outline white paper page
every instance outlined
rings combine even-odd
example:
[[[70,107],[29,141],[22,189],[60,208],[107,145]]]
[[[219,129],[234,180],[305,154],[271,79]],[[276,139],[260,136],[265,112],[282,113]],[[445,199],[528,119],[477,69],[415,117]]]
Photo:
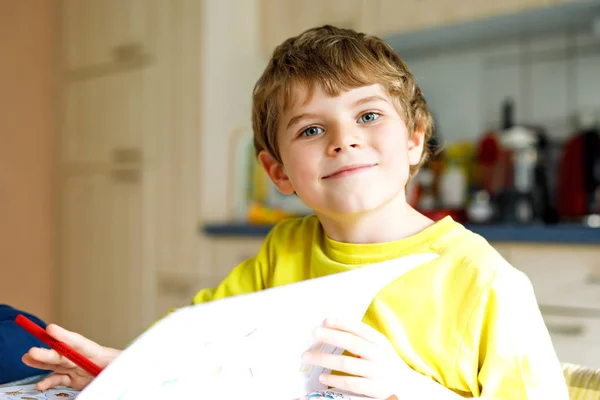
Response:
[[[323,370],[302,365],[300,358],[302,353],[312,347],[320,347],[313,339],[313,332],[328,317],[343,316],[359,320],[363,317],[372,300],[383,287],[410,270],[436,258],[437,254],[413,255],[315,279],[180,309],[166,317],[142,335],[91,383],[79,396],[80,400],[195,398],[282,400],[300,398],[307,393],[327,388],[317,380]],[[341,353],[343,349],[322,349],[331,353]]]

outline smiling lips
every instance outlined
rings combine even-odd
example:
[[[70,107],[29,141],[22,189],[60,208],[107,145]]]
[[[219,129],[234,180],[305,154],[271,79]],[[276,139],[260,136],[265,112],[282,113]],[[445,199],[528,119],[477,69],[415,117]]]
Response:
[[[325,176],[321,179],[326,179],[346,177],[347,176],[362,172],[373,167],[378,164],[355,164],[351,165],[345,166],[337,170],[332,173]]]

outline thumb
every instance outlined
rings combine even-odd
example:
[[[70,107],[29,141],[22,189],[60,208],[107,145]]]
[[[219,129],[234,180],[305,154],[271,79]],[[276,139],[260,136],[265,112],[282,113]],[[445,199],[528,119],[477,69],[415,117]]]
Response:
[[[98,344],[77,333],[65,329],[55,324],[49,324],[46,329],[47,333],[52,337],[70,346],[75,350],[89,357],[96,354],[100,347]]]

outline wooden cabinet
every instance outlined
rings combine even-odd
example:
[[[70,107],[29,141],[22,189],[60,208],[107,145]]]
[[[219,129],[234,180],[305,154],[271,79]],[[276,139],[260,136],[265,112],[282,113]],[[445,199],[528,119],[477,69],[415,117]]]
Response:
[[[510,260],[511,264],[529,276],[534,286],[539,303],[546,306],[578,308],[592,308],[600,311],[600,246],[586,245],[559,245],[555,246],[543,245],[520,245],[514,244],[510,252]]]
[[[265,55],[270,55],[274,48],[288,38],[299,34],[307,29],[321,25],[330,24],[340,27],[355,29],[361,31],[372,31],[377,22],[378,0],[305,0],[301,1],[279,0],[261,0],[261,21],[263,44],[262,49]]]
[[[459,23],[517,13],[553,5],[558,5],[572,0],[516,0],[494,1],[464,0],[407,0],[403,1],[393,0],[379,0],[379,16],[375,33],[379,35],[389,35],[409,31]]]
[[[494,1],[466,0],[407,0],[403,1],[393,0],[379,0],[379,16],[375,33],[381,35],[389,35],[414,30],[430,28],[438,26],[448,25],[476,20],[483,20],[487,18],[522,12],[539,8],[566,3],[573,0],[516,0]]]
[[[543,316],[559,360],[563,362],[582,365],[596,368],[600,368],[600,317],[593,318],[589,317],[562,315],[557,315],[550,312],[545,312]]]
[[[575,0],[512,0],[494,1],[468,0],[317,0],[296,1],[287,0],[262,0],[261,5],[263,48],[266,55],[270,55],[274,47],[289,37],[296,35],[309,28],[327,23],[382,36],[387,36],[414,30],[424,29],[499,16],[573,2]]]
[[[521,244],[511,243],[495,246],[512,265],[526,274],[531,281],[545,321],[560,360],[564,362],[600,367],[600,245],[577,245]]]
[[[201,145],[199,139],[201,16],[200,3],[195,0],[164,2],[160,0],[62,0],[60,4],[60,25],[64,27],[61,34],[59,131],[57,147],[59,206],[58,265],[59,277],[59,323],[105,345],[119,348],[126,345],[169,308],[188,303],[202,278],[198,265],[206,265],[196,231],[198,219]]]
[[[63,89],[62,127],[59,146],[60,238],[59,259],[63,288],[59,296],[60,321],[67,327],[108,345],[122,346],[132,339],[148,317],[143,303],[139,299],[144,297],[150,289],[143,250],[152,233],[143,228],[148,209],[145,205],[144,196],[148,183],[147,178],[153,175],[153,164],[143,159],[145,152],[144,133],[145,117],[141,106],[144,102],[143,69],[137,68],[108,74],[65,81]],[[114,329],[114,323],[119,323],[119,329]],[[129,316],[120,320],[119,315]]]
[[[447,18],[448,7],[443,0],[407,0],[403,1],[391,0],[379,0],[378,19],[375,34],[380,35],[388,35],[443,24]],[[453,2],[457,8],[457,2]]]
[[[147,1],[143,0],[62,0],[60,10],[62,37],[61,46],[62,52],[61,57],[63,66],[70,71],[92,67],[99,68],[108,65],[121,58],[131,56],[132,52],[138,51],[151,42],[151,33],[156,21],[159,11],[158,7],[153,7],[154,0]]]

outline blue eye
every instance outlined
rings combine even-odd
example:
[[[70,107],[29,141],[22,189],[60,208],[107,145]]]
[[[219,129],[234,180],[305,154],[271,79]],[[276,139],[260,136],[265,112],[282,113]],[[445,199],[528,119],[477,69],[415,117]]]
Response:
[[[302,130],[301,136],[307,136],[307,137],[319,135],[325,131],[321,128],[312,126],[308,128],[303,131]]]
[[[359,122],[366,123],[371,122],[379,118],[380,116],[380,114],[373,112],[369,112],[364,114],[359,118]]]

